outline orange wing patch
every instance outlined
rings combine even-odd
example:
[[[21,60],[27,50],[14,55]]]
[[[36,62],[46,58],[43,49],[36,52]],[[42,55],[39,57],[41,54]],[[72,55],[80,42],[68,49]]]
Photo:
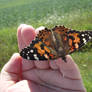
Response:
[[[70,33],[69,36],[73,36],[74,37],[74,41],[72,42],[79,43],[80,42],[80,38],[77,36],[80,34],[76,33]]]
[[[66,34],[64,33],[68,34],[66,33],[71,29],[66,28],[63,26],[55,26],[52,30],[56,32],[61,35]]]
[[[42,40],[42,42],[46,44],[48,47],[50,45],[50,41],[47,39],[50,37],[51,31],[49,29],[45,28],[44,30],[39,31],[39,34],[37,34],[37,38]]]
[[[45,46],[44,45],[44,50],[48,52],[49,53],[50,53],[50,49],[49,49]]]
[[[41,49],[41,46],[42,42],[38,42],[40,43],[36,43],[34,46],[35,49],[36,47],[38,52],[41,56],[45,54],[45,51]]]
[[[74,50],[79,49],[80,38],[79,35],[80,33],[75,31],[71,31],[68,33],[69,39],[69,43],[70,49],[70,53],[76,51]]]

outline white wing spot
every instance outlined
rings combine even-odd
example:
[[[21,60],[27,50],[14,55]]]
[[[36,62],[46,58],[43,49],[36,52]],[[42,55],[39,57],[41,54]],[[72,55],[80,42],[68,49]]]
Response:
[[[83,37],[86,35],[82,34]]]
[[[27,55],[27,59],[30,60],[30,57],[28,56]]]
[[[87,34],[86,34],[84,35],[89,35]]]
[[[30,53],[29,50],[28,53]]]
[[[34,58],[37,60],[39,60],[39,57],[38,59],[37,54],[34,54]]]
[[[37,54],[34,54],[34,57],[37,57]]]
[[[26,55],[28,56],[28,52]]]
[[[89,39],[92,39],[90,36],[89,35]]]
[[[86,40],[87,39],[83,38],[84,44],[86,44]]]
[[[30,52],[33,53],[34,52],[31,48]]]
[[[26,52],[22,51],[23,54]]]

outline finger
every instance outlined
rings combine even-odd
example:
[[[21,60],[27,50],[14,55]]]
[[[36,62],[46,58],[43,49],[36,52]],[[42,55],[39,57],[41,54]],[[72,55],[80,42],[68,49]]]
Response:
[[[42,61],[34,61],[35,65],[37,69],[49,69],[49,61],[45,60],[47,61],[44,60]],[[41,29],[42,31],[45,27],[42,26],[40,27],[35,30],[36,34],[38,34]]]
[[[41,61],[34,61],[35,65],[36,68],[39,69],[49,69],[49,61],[43,61],[45,60]]]
[[[30,92],[29,84],[28,81],[24,80],[25,81],[21,81],[7,88],[7,92]]]
[[[0,92],[7,92],[7,88],[8,88],[16,83],[13,81],[8,81],[0,80]],[[10,91],[9,90],[9,92],[10,92]]]
[[[24,80],[22,81],[21,81],[12,86],[7,89],[7,92],[44,92],[44,88],[43,90],[42,87],[39,87],[41,86],[36,84],[36,83],[30,81]]]
[[[0,79],[0,92],[5,92],[8,90],[6,89],[10,87],[10,86],[15,84],[17,80],[18,81],[21,77],[21,60],[22,62],[21,58],[18,53],[17,53],[13,55],[9,61],[4,67],[1,72]],[[16,69],[16,67],[17,67],[17,68]]]
[[[24,48],[25,46],[29,45],[32,40],[34,39],[35,35],[36,35],[34,30],[35,30],[33,27],[25,24],[21,24],[18,28],[17,33],[18,42],[18,46],[20,50]]]
[[[36,35],[35,30],[32,26],[28,25],[26,25],[26,27],[25,25],[21,31],[21,35],[23,40],[27,47],[35,37]]]
[[[79,70],[77,66],[71,57],[72,56],[67,55],[66,58],[67,63],[65,63],[62,59],[58,59],[57,63],[56,63],[60,71],[63,75],[65,77],[73,79],[81,79],[80,71]]]
[[[54,70],[57,70],[58,68],[57,63],[56,65],[57,60],[51,60],[49,63],[50,68]]]
[[[22,48],[23,49],[25,46],[24,42],[21,36],[21,31],[24,26],[26,26],[26,24],[22,24],[18,27],[17,32],[17,37],[19,50],[20,52]]]
[[[9,61],[4,67],[1,72],[1,77],[0,75],[1,79],[1,80],[12,81],[10,80],[14,81],[18,81],[20,79],[21,75],[21,71],[22,67],[21,68],[22,62],[21,64],[22,59],[18,53],[17,53],[13,55]]]
[[[31,42],[34,38],[36,34],[35,33],[35,29],[31,26],[23,24],[18,27],[17,35],[19,48],[21,50],[22,49],[31,43]],[[33,61],[28,60],[24,60],[23,58],[22,65],[22,70],[25,71],[32,69],[34,66],[34,65]]]
[[[40,31],[45,29],[45,27],[43,26],[38,27],[35,31],[37,35],[39,32]]]

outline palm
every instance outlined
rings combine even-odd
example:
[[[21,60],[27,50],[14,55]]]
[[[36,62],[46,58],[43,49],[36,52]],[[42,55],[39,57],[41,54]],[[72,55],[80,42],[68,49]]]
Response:
[[[56,68],[58,69],[51,69],[51,68],[47,70],[48,69],[43,69],[33,68],[35,69],[30,69],[28,70],[27,68],[27,71],[23,72],[23,78],[27,80],[31,80],[29,81],[32,83],[31,81],[33,81],[33,83],[34,87],[38,87],[36,88],[40,87],[40,89],[43,89],[39,91],[41,92],[42,91],[43,92],[44,88],[46,90],[47,88],[48,92],[53,92],[54,89],[55,92],[60,91],[62,90],[60,89],[65,90],[63,89],[68,90],[68,89],[73,90],[80,90],[82,86],[82,85],[79,84],[82,83],[80,77],[79,76],[75,77],[76,76],[66,75],[62,74],[61,69]],[[57,62],[63,62],[59,60],[58,60]],[[77,84],[76,81],[80,82]],[[71,69],[70,71],[72,72]]]

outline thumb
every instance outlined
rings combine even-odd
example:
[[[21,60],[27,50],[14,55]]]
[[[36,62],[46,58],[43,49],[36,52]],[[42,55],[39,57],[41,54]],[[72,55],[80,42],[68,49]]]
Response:
[[[0,79],[6,81],[18,81],[22,71],[22,67],[21,66],[22,64],[21,63],[22,59],[18,53],[15,53],[11,58],[8,63],[4,66],[1,72]]]

